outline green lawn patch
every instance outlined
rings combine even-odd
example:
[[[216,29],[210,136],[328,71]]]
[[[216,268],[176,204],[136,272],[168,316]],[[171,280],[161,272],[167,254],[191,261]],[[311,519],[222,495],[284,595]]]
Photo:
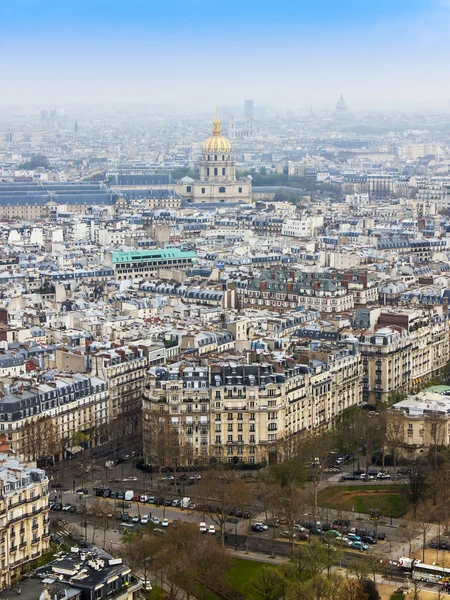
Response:
[[[332,486],[324,489],[319,492],[318,501],[319,505],[324,507],[369,514],[371,508],[378,508],[383,516],[398,518],[406,514],[410,507],[409,500],[401,487],[390,484],[356,486],[355,485],[341,486]]]
[[[264,563],[256,561],[241,559],[233,559],[233,565],[228,574],[228,581],[231,588],[245,596],[248,596],[248,588],[251,581],[265,565]]]

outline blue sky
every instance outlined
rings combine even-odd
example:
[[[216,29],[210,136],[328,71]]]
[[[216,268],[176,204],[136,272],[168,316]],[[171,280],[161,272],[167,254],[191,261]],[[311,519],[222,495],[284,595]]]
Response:
[[[0,56],[4,86],[0,94],[0,103],[93,103],[121,101],[204,107],[217,104],[240,104],[244,97],[253,97],[256,103],[295,108],[332,106],[342,91],[349,105],[358,108],[392,107],[404,104],[445,104],[450,96],[448,69],[450,54],[450,0],[236,0],[215,3],[202,0],[69,0],[0,0]]]

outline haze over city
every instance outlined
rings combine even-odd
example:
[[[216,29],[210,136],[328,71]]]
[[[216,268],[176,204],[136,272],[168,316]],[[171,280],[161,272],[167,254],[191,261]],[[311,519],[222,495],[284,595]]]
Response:
[[[303,109],[330,109],[341,93],[350,98],[353,110],[438,107],[447,105],[450,94],[450,85],[445,75],[450,57],[450,4],[445,0],[354,0],[289,1],[281,3],[232,0],[217,6],[203,0],[176,0],[171,2],[82,0],[78,2],[56,2],[52,0],[2,0],[0,28],[0,54],[2,58],[2,105],[29,105],[37,102],[53,104],[146,103],[151,106],[169,106],[202,109],[220,103],[235,104],[243,97],[256,97],[275,107]]]

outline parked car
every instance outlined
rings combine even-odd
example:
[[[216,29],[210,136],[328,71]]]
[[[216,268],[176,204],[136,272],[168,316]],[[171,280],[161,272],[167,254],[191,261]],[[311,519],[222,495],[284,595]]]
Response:
[[[169,522],[168,518],[164,518],[161,522],[161,526],[163,527],[167,527],[169,526]]]
[[[180,507],[181,505],[181,500],[173,500],[172,503],[172,507]]]
[[[255,522],[254,525],[258,525],[258,526],[262,527],[263,530],[267,530],[268,528],[269,527],[265,524],[261,522]]]
[[[386,533],[384,532],[378,532],[378,540],[386,540]]]
[[[168,507],[172,505],[172,500],[168,499],[167,498],[164,502],[164,504],[167,508]]]
[[[367,544],[372,545],[377,544],[377,540],[370,536],[366,535],[361,537],[361,541]]]
[[[346,474],[341,477],[342,482],[343,481],[351,481],[356,479],[357,477],[354,475],[350,474]]]
[[[331,530],[326,531],[326,536],[332,538],[334,537],[335,538],[341,537],[341,533],[338,531],[334,529],[329,529]]]
[[[362,473],[359,478],[361,480],[374,480],[375,478],[376,477],[372,474],[368,473],[366,477],[366,473]]]
[[[377,475],[377,479],[380,480],[390,480],[391,478],[390,474],[382,472],[379,472]]]
[[[148,496],[146,503],[153,504],[155,503],[156,498],[153,496]]]
[[[441,540],[439,543],[439,549],[447,550],[449,547],[448,542],[445,540]]]
[[[63,507],[61,503],[55,503],[53,507],[53,510],[56,511],[61,511]]]
[[[117,492],[116,497],[119,500],[124,500],[125,496],[125,493],[123,492]]]
[[[103,496],[104,498],[108,498],[112,497],[112,493],[110,489],[105,489],[103,492]]]
[[[208,533],[213,534],[217,533],[216,532],[215,527],[214,525],[210,525],[208,529]]]
[[[140,518],[139,515],[134,515],[132,518],[132,522],[134,523],[138,523],[140,522]]]
[[[264,527],[260,524],[254,524],[251,526],[251,530],[255,532],[262,532],[264,531]]]
[[[88,489],[86,488],[80,488],[76,490],[76,494],[82,494],[87,495],[88,493]]]
[[[367,551],[368,549],[368,545],[360,541],[354,541],[349,544],[351,548],[363,551]]]
[[[354,533],[348,533],[347,537],[349,541],[359,541],[361,540],[360,536]]]
[[[310,534],[315,535],[321,535],[323,534],[323,530],[317,527],[314,527],[310,529]]]
[[[144,494],[139,497],[139,501],[143,503],[146,503],[148,500],[148,496]]]
[[[71,505],[70,503],[66,503],[62,508],[62,511],[70,511]]]
[[[122,522],[129,522],[130,520],[129,514],[127,513],[123,513],[121,518]]]
[[[200,533],[206,533],[207,531],[207,527],[205,522],[201,522],[199,525],[199,529]]]
[[[296,534],[297,539],[305,541],[309,539],[310,536],[309,535],[306,531],[301,531]]]
[[[62,488],[63,486],[64,485],[60,482],[56,481],[57,482],[53,482],[52,485],[53,488]]]
[[[143,515],[140,520],[141,524],[146,525],[144,524],[148,524],[149,520],[149,516],[147,515]]]
[[[158,517],[152,517],[151,520],[152,523],[156,525],[158,525],[160,522]]]

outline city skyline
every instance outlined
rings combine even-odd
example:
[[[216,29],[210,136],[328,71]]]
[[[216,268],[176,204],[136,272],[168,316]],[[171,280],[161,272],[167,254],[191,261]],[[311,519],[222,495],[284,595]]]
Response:
[[[337,6],[329,0],[314,2],[289,2],[275,8],[271,3],[239,3],[233,0],[215,14],[204,0],[185,2],[176,1],[168,5],[134,1],[130,3],[97,1],[88,3],[84,0],[74,5],[19,0],[4,2],[0,36],[0,54],[6,57],[0,105],[59,104],[143,103],[202,109],[220,104],[240,105],[244,98],[254,98],[256,104],[266,104],[285,109],[332,109],[342,92],[352,110],[391,109],[418,107],[448,107],[450,88],[442,76],[450,54],[447,32],[450,21],[450,3],[442,0],[401,0],[363,3],[347,0]]]

